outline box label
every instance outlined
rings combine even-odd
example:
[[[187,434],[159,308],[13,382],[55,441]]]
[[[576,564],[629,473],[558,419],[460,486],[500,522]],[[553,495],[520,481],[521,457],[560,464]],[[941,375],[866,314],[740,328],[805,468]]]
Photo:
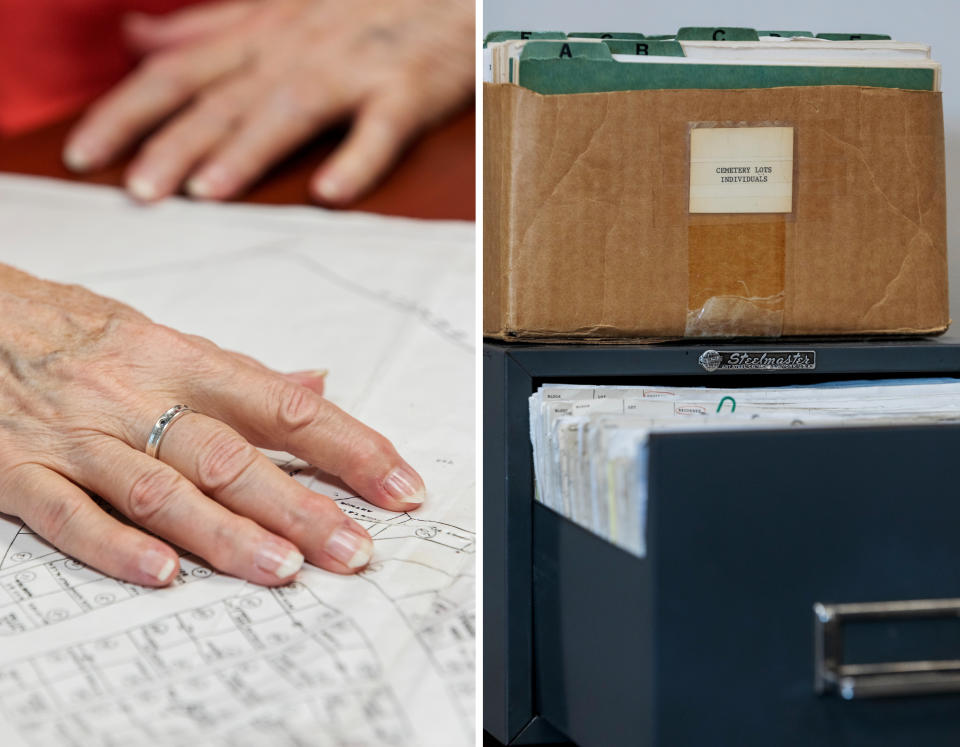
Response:
[[[732,370],[740,371],[747,370],[761,371],[816,370],[816,352],[812,350],[774,351],[724,351],[708,350],[700,355],[698,362],[703,369],[709,372]]]
[[[772,126],[768,127],[693,127],[690,133],[690,188],[689,213],[788,213],[792,211],[793,164],[793,127]]]

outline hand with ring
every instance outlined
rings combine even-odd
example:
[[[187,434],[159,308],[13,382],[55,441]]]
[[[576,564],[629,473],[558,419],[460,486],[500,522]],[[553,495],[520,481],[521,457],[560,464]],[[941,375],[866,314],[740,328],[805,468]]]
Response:
[[[14,515],[60,550],[109,575],[146,586],[164,586],[178,574],[176,545],[202,558],[219,570],[266,586],[287,583],[305,560],[338,574],[356,572],[370,560],[374,547],[367,532],[327,497],[310,491],[280,470],[255,447],[287,451],[344,480],[358,495],[390,511],[417,509],[425,497],[424,483],[387,439],[322,398],[322,375],[276,373],[250,358],[222,350],[209,341],[159,326],[129,307],[81,288],[46,282],[0,264],[0,512]],[[132,523],[120,521],[101,507],[86,491],[101,497]]]

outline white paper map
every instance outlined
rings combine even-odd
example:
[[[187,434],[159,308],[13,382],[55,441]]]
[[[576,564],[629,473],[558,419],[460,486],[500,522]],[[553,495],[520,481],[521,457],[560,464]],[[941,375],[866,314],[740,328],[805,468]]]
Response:
[[[376,548],[372,564],[358,576],[337,576],[306,565],[292,585],[270,590],[213,572],[198,558],[182,556],[180,576],[169,589],[153,590],[107,578],[58,552],[13,518],[0,516],[0,745],[18,745],[334,745],[465,745],[474,743],[475,616],[474,423],[474,226],[468,223],[414,221],[300,208],[201,205],[175,199],[149,209],[134,205],[118,191],[0,174],[0,261],[57,281],[78,283],[128,303],[159,322],[212,339],[223,347],[247,353],[282,371],[328,368],[327,397],[387,436],[425,478],[429,495],[422,509],[403,515],[365,503],[302,462],[279,459],[292,477],[329,496],[371,531]]]

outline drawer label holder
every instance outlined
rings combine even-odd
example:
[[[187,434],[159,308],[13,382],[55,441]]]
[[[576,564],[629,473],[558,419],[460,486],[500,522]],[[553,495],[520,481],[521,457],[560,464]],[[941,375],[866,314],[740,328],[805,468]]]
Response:
[[[719,351],[710,349],[699,355],[698,363],[706,372],[725,371],[769,371],[814,370],[816,366],[816,352],[812,350],[774,351],[747,350],[733,351]]]

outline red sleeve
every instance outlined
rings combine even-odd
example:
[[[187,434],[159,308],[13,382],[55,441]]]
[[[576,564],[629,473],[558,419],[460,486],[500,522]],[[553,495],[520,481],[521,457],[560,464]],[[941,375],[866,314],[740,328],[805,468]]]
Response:
[[[121,36],[121,18],[128,11],[162,13],[199,1],[197,0],[21,0],[0,0],[0,134],[10,134],[27,130],[64,117],[82,107],[123,77],[136,63],[136,58],[127,48]]]

